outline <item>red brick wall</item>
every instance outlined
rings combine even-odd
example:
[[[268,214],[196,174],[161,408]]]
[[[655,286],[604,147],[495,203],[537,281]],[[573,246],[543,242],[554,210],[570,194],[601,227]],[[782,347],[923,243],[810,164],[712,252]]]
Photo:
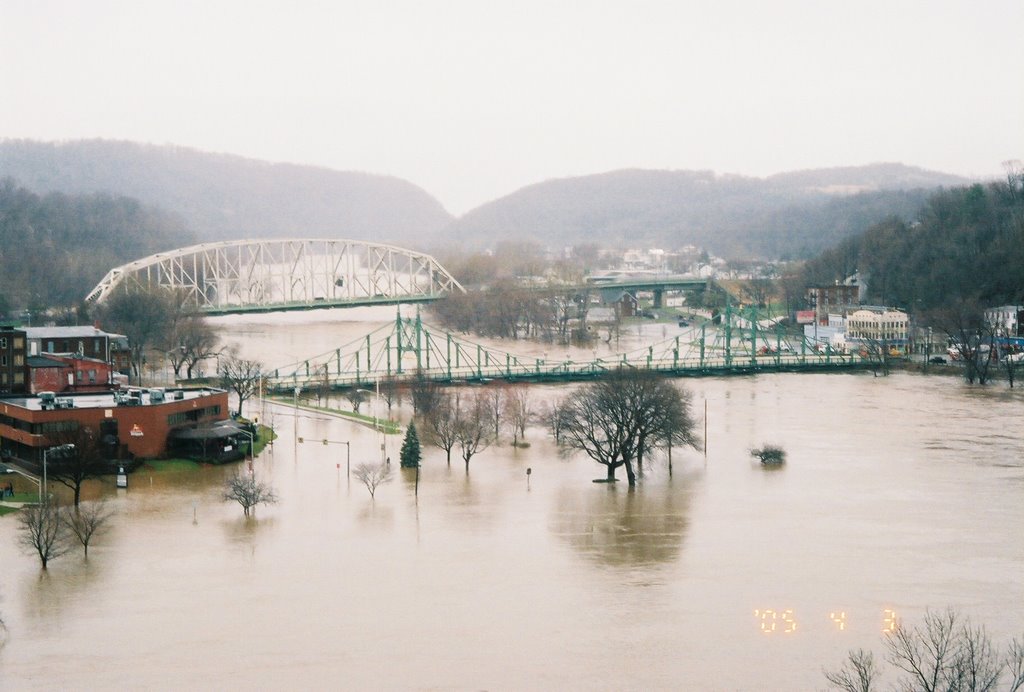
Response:
[[[192,410],[220,406],[219,413],[204,418],[201,422],[227,419],[229,415],[227,392],[214,392],[209,395],[186,400],[166,402],[162,404],[138,406],[113,406],[102,408],[78,408],[47,411],[35,411],[0,402],[0,412],[7,416],[32,423],[40,423],[73,420],[99,433],[100,422],[111,417],[118,421],[118,436],[121,444],[126,446],[129,452],[139,458],[156,458],[165,454],[168,434],[172,427],[166,422],[169,415]],[[0,435],[36,447],[46,446],[47,442],[44,435],[35,435],[0,423]],[[130,431],[136,426],[142,432],[142,436],[131,436]],[[173,426],[184,427],[188,424]]]
[[[35,394],[44,391],[49,391],[58,393],[63,392],[68,389],[67,374],[71,372],[70,368],[44,367],[37,367],[33,368],[29,368],[30,376],[30,393]]]

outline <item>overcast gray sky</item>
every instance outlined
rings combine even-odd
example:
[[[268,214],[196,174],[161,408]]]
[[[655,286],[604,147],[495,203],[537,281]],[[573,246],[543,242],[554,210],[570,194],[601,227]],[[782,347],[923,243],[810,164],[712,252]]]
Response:
[[[1003,160],[1024,158],[1024,0],[672,1],[387,1],[112,1],[0,0],[0,137],[57,140],[98,137],[180,145],[262,159],[394,175],[424,187],[455,214],[541,180],[625,168],[704,169],[759,176],[803,168],[896,161],[952,173],[988,177],[1001,175]]]

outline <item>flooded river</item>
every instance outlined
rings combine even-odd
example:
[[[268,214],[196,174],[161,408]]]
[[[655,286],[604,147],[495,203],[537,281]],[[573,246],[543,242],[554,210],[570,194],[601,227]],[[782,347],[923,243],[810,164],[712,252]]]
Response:
[[[751,377],[676,380],[693,394],[694,413],[707,427],[707,450],[675,450],[671,476],[664,461],[652,466],[638,489],[591,483],[604,469],[582,456],[561,458],[542,427],[528,430],[529,449],[514,449],[506,440],[473,458],[468,475],[459,460],[447,467],[443,452],[426,447],[418,498],[410,471],[378,489],[375,500],[346,473],[346,445],[310,443],[311,439],[350,443],[352,465],[380,458],[380,437],[370,428],[266,403],[262,421],[273,422],[280,438],[255,461],[255,473],[273,485],[281,499],[245,520],[239,507],[219,500],[227,468],[134,473],[127,490],[116,490],[112,479],[90,485],[87,497],[105,497],[116,511],[111,530],[93,544],[87,561],[73,551],[41,573],[37,560],[19,551],[14,517],[0,517],[0,616],[7,625],[7,644],[0,652],[0,689],[623,689],[824,690],[823,666],[836,667],[851,647],[881,650],[881,633],[893,616],[917,621],[927,608],[957,607],[1001,640],[1024,632],[1024,439],[1024,390],[970,387],[952,377],[899,374],[782,374]],[[352,317],[221,318],[227,340],[273,367],[330,350],[343,334],[366,333],[376,314]],[[785,467],[765,471],[747,451],[766,442],[779,443],[789,452]],[[530,389],[535,407],[563,396],[568,389],[547,385]],[[397,464],[400,438],[388,438],[385,451]]]

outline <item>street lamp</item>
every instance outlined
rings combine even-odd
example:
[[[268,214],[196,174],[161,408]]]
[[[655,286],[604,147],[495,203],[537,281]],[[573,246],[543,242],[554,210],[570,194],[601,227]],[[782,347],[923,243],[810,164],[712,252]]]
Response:
[[[356,391],[364,392],[375,396],[375,401],[373,407],[373,426],[375,431],[381,433],[379,440],[381,452],[381,462],[384,463],[386,455],[386,441],[387,431],[383,425],[379,425],[377,415],[380,402],[380,384],[379,379],[375,381],[375,391],[360,389]],[[389,424],[390,422],[390,414],[389,416]]]
[[[69,451],[74,450],[75,446],[74,444],[64,444],[49,448],[43,448],[43,471],[42,482],[39,487],[39,500],[41,505],[44,494],[48,497],[47,486],[47,470],[48,454],[53,451]]]

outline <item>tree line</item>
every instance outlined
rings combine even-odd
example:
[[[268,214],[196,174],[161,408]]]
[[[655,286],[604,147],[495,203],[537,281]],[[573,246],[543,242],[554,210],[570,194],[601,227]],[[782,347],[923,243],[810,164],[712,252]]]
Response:
[[[1024,170],[1016,165],[1008,165],[1006,180],[941,190],[929,197],[913,222],[890,218],[843,242],[803,265],[797,276],[801,285],[826,285],[845,278],[858,271],[868,279],[868,303],[902,307],[913,312],[938,311],[955,302],[990,306],[1024,303]]]
[[[156,252],[194,243],[194,237],[180,218],[161,210],[146,206],[134,199],[103,194],[69,195],[55,192],[40,196],[7,178],[0,181],[0,315],[23,309],[38,312],[48,307],[81,305],[84,297],[111,268]]]

